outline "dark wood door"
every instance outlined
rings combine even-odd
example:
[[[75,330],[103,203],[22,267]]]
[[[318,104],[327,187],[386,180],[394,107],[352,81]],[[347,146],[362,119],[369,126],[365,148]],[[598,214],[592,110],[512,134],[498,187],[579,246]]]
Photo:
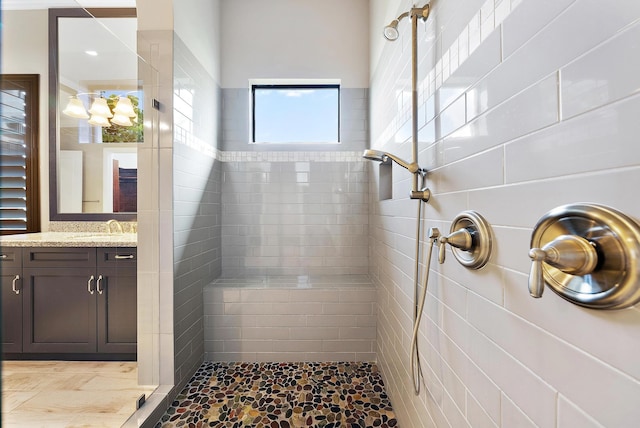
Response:
[[[119,212],[137,212],[137,169],[131,169],[119,168],[120,205]]]
[[[95,268],[26,268],[22,271],[24,275],[23,290],[23,352],[62,353],[87,353],[96,352],[97,335],[96,330],[96,273]]]
[[[120,168],[118,160],[113,160],[113,212],[137,212],[137,168]]]
[[[137,272],[135,266],[131,267],[98,267],[98,278],[101,278],[97,297],[98,325],[98,353],[136,353],[137,349]]]
[[[2,335],[2,352],[7,353],[18,353],[22,352],[22,299],[23,295],[22,288],[22,269],[6,268],[3,264],[0,268],[3,272],[0,276],[0,284],[2,295],[1,315]]]

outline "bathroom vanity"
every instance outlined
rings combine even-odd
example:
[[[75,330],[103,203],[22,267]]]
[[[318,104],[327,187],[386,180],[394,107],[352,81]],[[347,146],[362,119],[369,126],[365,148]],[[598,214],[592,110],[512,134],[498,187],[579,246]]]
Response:
[[[137,253],[136,234],[108,234],[51,232],[21,235],[3,236],[0,240],[0,283],[2,290],[2,334],[4,359],[130,360],[136,358],[137,304]]]

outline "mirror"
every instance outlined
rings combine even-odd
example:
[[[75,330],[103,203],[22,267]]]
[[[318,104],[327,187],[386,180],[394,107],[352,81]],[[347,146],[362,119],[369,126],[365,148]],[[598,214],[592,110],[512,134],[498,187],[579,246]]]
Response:
[[[50,110],[50,130],[50,220],[67,220],[97,221],[110,219],[135,220],[137,208],[137,145],[143,141],[143,127],[144,103],[138,73],[138,57],[136,51],[137,24],[135,9],[49,9],[49,40],[50,48],[49,71]]]

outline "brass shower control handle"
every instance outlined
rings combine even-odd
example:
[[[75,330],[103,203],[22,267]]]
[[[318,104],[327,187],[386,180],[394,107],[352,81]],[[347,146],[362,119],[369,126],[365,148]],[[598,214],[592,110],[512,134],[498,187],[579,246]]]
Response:
[[[446,251],[445,247],[447,243],[453,247],[466,251],[471,250],[473,241],[470,229],[462,228],[449,234],[448,236],[441,236],[438,240],[439,251],[438,252],[438,260],[440,264],[444,264]]]
[[[592,273],[598,264],[598,256],[595,248],[595,244],[582,237],[571,235],[561,235],[545,245],[541,248],[532,248],[529,252],[529,257],[533,260],[528,283],[530,295],[535,298],[541,297],[544,290],[544,280],[542,262],[546,263],[567,274],[574,275],[586,275]]]
[[[447,242],[451,247],[452,253],[459,263],[468,268],[473,269],[480,269],[488,262],[491,254],[493,237],[489,224],[479,213],[470,210],[461,212],[454,219],[451,226],[449,235],[440,237],[438,241],[439,245],[439,262],[444,264]]]
[[[545,214],[535,225],[531,238],[529,256],[533,262],[528,282],[529,291],[532,297],[540,297],[546,285],[565,300],[578,305],[594,309],[620,309],[640,303],[640,225],[634,219],[611,207],[590,203],[576,203],[558,207]]]

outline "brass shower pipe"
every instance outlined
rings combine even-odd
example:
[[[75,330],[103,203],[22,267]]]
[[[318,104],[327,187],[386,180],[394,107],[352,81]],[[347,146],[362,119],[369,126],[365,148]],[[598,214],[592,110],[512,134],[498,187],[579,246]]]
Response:
[[[384,29],[383,33],[385,38],[390,41],[394,41],[398,38],[399,34],[397,27],[400,21],[408,16],[411,18],[411,56],[412,66],[411,70],[412,76],[412,147],[412,165],[416,165],[416,170],[413,174],[413,179],[412,188],[410,195],[410,199],[419,199],[426,202],[430,199],[431,193],[427,187],[418,190],[418,175],[422,175],[423,179],[427,171],[418,167],[418,123],[417,119],[418,107],[418,95],[417,91],[418,67],[417,30],[418,19],[427,20],[430,12],[430,4],[427,4],[422,7],[413,7],[407,12],[402,13],[388,25]]]
[[[425,185],[427,170],[422,168],[418,164],[418,128],[417,113],[418,109],[417,78],[418,53],[417,48],[417,25],[418,19],[427,20],[431,5],[427,4],[421,8],[413,7],[408,11],[400,15],[384,28],[383,35],[388,41],[394,41],[400,36],[397,28],[400,21],[406,17],[410,16],[412,29],[411,36],[411,45],[412,103],[412,162],[407,162],[389,153],[371,149],[365,150],[363,157],[368,159],[386,163],[395,162],[413,174],[412,188],[409,195],[411,199],[419,200],[416,221],[416,232],[415,249],[416,253],[414,269],[414,299],[413,318],[414,322],[411,345],[411,358],[410,365],[414,391],[417,396],[420,392],[420,381],[424,379],[421,368],[418,344],[418,333],[426,296],[432,250],[440,235],[436,228],[431,228],[429,234],[428,252],[422,292],[419,297],[419,263],[422,207],[422,203],[430,200],[431,192]],[[422,178],[422,189],[418,188],[418,176]]]

